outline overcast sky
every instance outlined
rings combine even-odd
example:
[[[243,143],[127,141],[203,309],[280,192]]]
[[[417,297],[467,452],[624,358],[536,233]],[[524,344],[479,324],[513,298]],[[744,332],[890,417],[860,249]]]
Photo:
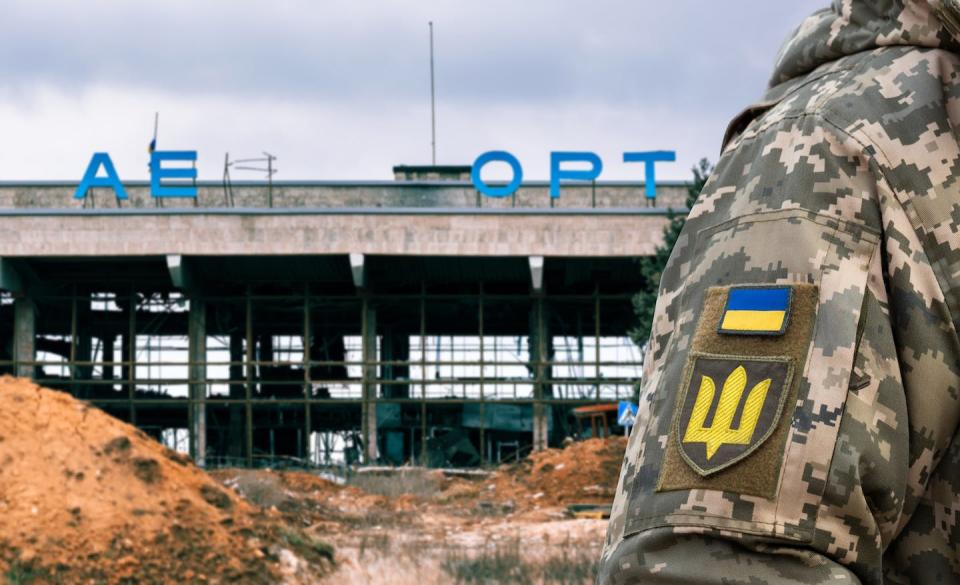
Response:
[[[438,164],[469,164],[485,150],[502,149],[518,155],[527,179],[546,179],[550,150],[593,150],[606,163],[602,179],[640,179],[640,165],[623,165],[624,150],[677,150],[678,162],[658,165],[658,179],[688,179],[690,166],[702,156],[715,160],[726,121],[763,92],[778,47],[803,18],[828,0],[732,0],[728,2],[619,0],[337,1],[225,1],[165,0],[161,2],[4,0],[0,48],[0,180],[80,179],[93,151],[109,151],[123,179],[147,179],[147,146],[152,134],[154,112],[160,111],[159,148],[199,150],[200,179],[221,179],[225,151],[235,158],[270,152],[278,156],[278,179],[389,179],[394,164],[430,164],[428,20],[435,21]],[[233,178],[262,178],[249,172]]]

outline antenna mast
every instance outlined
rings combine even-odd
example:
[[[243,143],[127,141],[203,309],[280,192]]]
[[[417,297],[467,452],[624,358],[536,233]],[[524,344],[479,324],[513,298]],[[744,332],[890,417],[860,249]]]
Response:
[[[433,29],[433,21],[428,22],[429,27],[430,65],[430,80],[431,102],[431,137],[432,165],[436,167],[436,120],[435,97],[434,66],[434,52]]]

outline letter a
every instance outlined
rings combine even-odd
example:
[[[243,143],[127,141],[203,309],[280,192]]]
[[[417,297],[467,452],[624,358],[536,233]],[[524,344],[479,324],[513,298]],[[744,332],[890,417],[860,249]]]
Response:
[[[82,180],[78,186],[75,195],[75,199],[81,199],[85,198],[89,189],[93,187],[105,187],[112,188],[115,192],[118,199],[127,199],[127,195],[108,153],[95,153],[92,158],[89,164]],[[101,165],[106,173],[105,177],[97,177]]]

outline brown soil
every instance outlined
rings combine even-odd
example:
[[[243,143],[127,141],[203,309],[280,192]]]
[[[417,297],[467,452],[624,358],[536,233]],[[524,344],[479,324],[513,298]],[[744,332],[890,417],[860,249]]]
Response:
[[[274,508],[290,523],[317,528],[322,526],[324,534],[347,534],[375,526],[416,528],[421,531],[434,527],[445,530],[482,519],[514,518],[525,521],[547,521],[569,517],[565,506],[575,503],[612,504],[626,443],[624,436],[578,442],[561,449],[549,449],[533,454],[521,462],[500,466],[488,476],[469,479],[445,476],[442,471],[419,468],[399,469],[376,480],[366,479],[367,490],[351,485],[339,485],[306,472],[232,469],[212,471],[212,476],[256,504]],[[376,493],[376,488],[393,493],[405,474],[421,474],[421,481],[411,483],[412,491],[388,496]]]
[[[533,454],[519,463],[503,465],[484,477],[449,477],[439,470],[412,469],[357,479],[358,485],[338,485],[306,472],[274,472],[267,470],[220,470],[207,475],[184,456],[168,450],[138,430],[69,395],[37,387],[28,381],[0,377],[0,582],[31,583],[314,583],[333,568],[333,549],[323,542],[329,537],[341,550],[337,560],[342,568],[329,576],[329,583],[382,582],[429,584],[422,580],[423,569],[435,572],[438,584],[449,577],[440,566],[465,550],[483,550],[492,542],[524,542],[524,551],[564,556],[574,549],[591,555],[602,539],[604,520],[569,520],[568,503],[611,503],[626,442],[622,437],[590,440]],[[396,552],[405,552],[408,566],[397,566]],[[400,569],[410,572],[410,580],[397,579]]]
[[[572,503],[612,503],[626,442],[622,436],[603,440],[595,439],[537,453],[518,463],[501,466],[485,477],[449,477],[439,470],[407,468],[355,476],[349,481],[358,485],[339,485],[307,472],[225,469],[210,474],[254,502],[273,507],[291,524],[297,524],[331,539],[338,549],[338,569],[323,582],[335,585],[390,583],[396,585],[437,585],[453,582],[450,571],[470,564],[469,559],[495,559],[505,572],[552,563],[563,568],[563,574],[581,572],[599,557],[607,520],[572,518],[566,507]],[[500,582],[497,576],[480,572],[465,582]],[[589,583],[593,578],[569,577],[552,583]],[[548,583],[543,579],[531,579],[530,583]]]
[[[183,456],[167,449],[138,430],[67,394],[40,388],[31,382],[7,376],[0,378],[0,580],[40,583],[244,583],[311,582],[326,564],[331,550],[289,526],[278,511],[257,508],[217,483]]]
[[[626,438],[617,436],[604,439],[591,439],[573,443],[564,449],[549,449],[531,454],[528,458],[516,464],[501,467],[491,483],[495,487],[491,492],[499,499],[515,499],[518,505],[533,502],[540,506],[563,505],[574,503],[612,503],[626,446]]]

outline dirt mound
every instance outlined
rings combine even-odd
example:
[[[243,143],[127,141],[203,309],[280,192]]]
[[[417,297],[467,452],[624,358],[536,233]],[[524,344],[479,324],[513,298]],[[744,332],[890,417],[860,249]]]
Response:
[[[228,469],[213,470],[210,475],[225,487],[251,502],[275,510],[288,524],[309,527],[308,530],[325,534],[348,531],[361,527],[381,524],[392,525],[407,521],[415,510],[429,508],[434,501],[424,495],[404,494],[385,495],[354,485],[342,485],[308,472],[284,470],[278,471],[267,469]],[[423,471],[431,476],[440,472]],[[393,477],[385,480],[395,483]]]
[[[279,521],[279,515],[254,506],[218,484],[185,457],[167,449],[137,429],[63,393],[40,388],[29,381],[7,377],[0,378],[0,574],[13,582],[182,583],[207,582],[278,583],[307,581],[332,553],[331,549]]]
[[[604,439],[591,439],[534,453],[520,462],[501,466],[488,476],[469,478],[447,475],[442,470],[419,468],[400,468],[380,473],[358,474],[351,478],[350,485],[339,485],[309,472],[229,469],[212,472],[213,477],[258,505],[277,508],[290,522],[306,525],[331,522],[354,524],[362,517],[370,524],[388,523],[385,516],[421,511],[445,511],[458,514],[497,511],[503,512],[562,507],[572,503],[612,504],[626,445],[626,438],[617,436]]]
[[[488,490],[499,499],[516,499],[518,506],[534,502],[538,505],[547,506],[574,503],[611,503],[614,495],[627,442],[625,437],[614,436],[604,439],[595,438],[573,443],[562,449],[548,449],[534,453],[519,463],[501,467],[489,485],[494,486]]]

